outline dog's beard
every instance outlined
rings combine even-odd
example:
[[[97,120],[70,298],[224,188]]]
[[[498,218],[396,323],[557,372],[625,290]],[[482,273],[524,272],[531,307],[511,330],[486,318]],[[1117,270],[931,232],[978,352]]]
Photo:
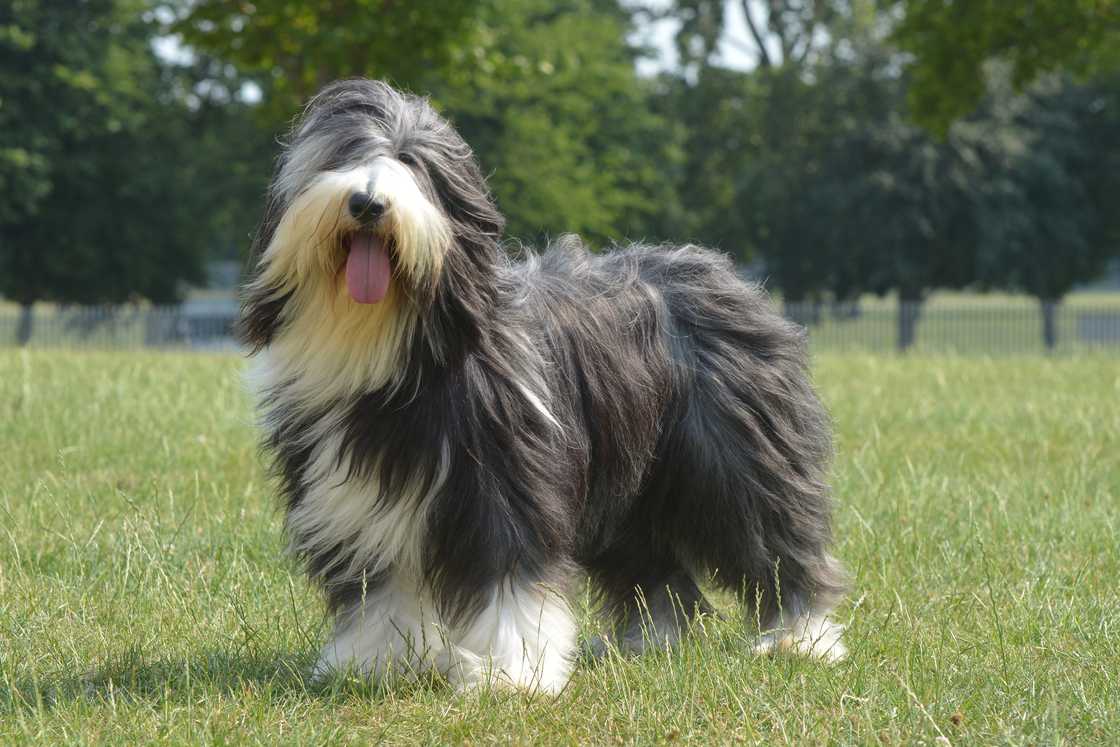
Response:
[[[447,216],[428,199],[403,163],[383,157],[363,167],[320,174],[293,200],[280,219],[271,241],[262,254],[253,287],[277,297],[287,295],[282,322],[267,356],[273,380],[287,380],[305,391],[302,399],[315,402],[397,383],[408,343],[418,322],[419,304],[433,292],[453,238]],[[348,201],[354,193],[367,193],[387,207],[375,227],[363,227],[349,214]],[[354,287],[356,282],[384,283],[384,288]],[[358,261],[368,266],[353,268]],[[350,257],[356,251],[365,256]]]

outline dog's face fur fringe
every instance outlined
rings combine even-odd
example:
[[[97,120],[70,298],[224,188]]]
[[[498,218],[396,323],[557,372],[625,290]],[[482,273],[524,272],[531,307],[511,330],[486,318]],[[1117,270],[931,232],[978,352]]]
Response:
[[[247,286],[241,327],[243,339],[256,351],[274,342],[281,326],[292,325],[282,341],[299,367],[291,373],[321,395],[353,392],[388,383],[399,384],[407,349],[421,326],[423,343],[436,361],[457,354],[458,340],[485,302],[493,284],[486,271],[497,263],[503,220],[495,206],[471,152],[453,128],[422,99],[402,94],[376,81],[346,81],[327,88],[310,102],[281,157],[268,201],[266,215],[254,241],[255,276]],[[387,212],[377,228],[388,244],[393,270],[386,299],[370,306],[351,301],[342,278],[346,241],[361,228],[347,210],[347,198],[361,189],[386,202]]]
[[[709,610],[696,578],[741,594],[749,618],[763,621],[762,648],[787,647],[831,659],[843,654],[838,628],[825,617],[846,587],[842,568],[829,553],[831,503],[825,475],[830,453],[829,423],[808,379],[804,333],[774,312],[761,290],[740,280],[726,257],[698,247],[625,247],[596,257],[573,236],[515,262],[501,249],[503,222],[468,145],[426,101],[375,81],[349,80],[329,85],[307,105],[281,155],[252,252],[254,271],[244,290],[240,335],[252,352],[251,383],[257,393],[265,445],[274,458],[292,550],[323,590],[336,620],[334,637],[321,654],[318,673],[353,666],[377,675],[394,666],[435,668],[463,688],[492,682],[559,691],[571,671],[576,629],[563,595],[581,569],[595,581],[620,648],[675,642],[692,618]],[[376,303],[356,302],[343,270],[361,232],[372,232],[391,258],[388,287]],[[352,216],[355,194],[385,207],[374,224]]]

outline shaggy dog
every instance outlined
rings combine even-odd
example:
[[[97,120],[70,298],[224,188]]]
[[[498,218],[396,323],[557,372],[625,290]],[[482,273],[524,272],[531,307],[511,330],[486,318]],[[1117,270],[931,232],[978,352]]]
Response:
[[[323,591],[334,618],[333,637],[320,654],[318,675],[352,667],[369,674],[437,669],[459,688],[495,683],[557,692],[570,676],[578,632],[564,595],[583,572],[591,577],[613,622],[614,643],[626,652],[676,642],[694,616],[710,609],[696,579],[739,593],[749,622],[761,621],[759,650],[787,648],[830,659],[843,655],[839,627],[826,617],[844,590],[844,572],[830,554],[830,499],[824,476],[831,450],[828,419],[809,382],[804,333],[773,311],[762,290],[739,279],[727,257],[698,247],[630,246],[595,256],[573,236],[514,261],[501,249],[503,222],[468,145],[425,101],[371,80],[349,80],[332,84],[310,101],[281,156],[254,247],[254,273],[244,290],[240,333],[253,352],[252,374],[265,436],[286,501],[286,526],[293,551]]]

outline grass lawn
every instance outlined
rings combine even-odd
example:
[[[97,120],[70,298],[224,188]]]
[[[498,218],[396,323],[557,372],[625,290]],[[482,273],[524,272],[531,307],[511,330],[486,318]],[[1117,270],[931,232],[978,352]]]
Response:
[[[819,356],[815,375],[837,425],[838,554],[855,573],[856,589],[837,615],[848,624],[849,660],[831,668],[792,657],[756,658],[744,629],[733,620],[709,621],[677,652],[583,664],[560,699],[518,694],[455,695],[437,683],[385,687],[350,679],[315,688],[302,677],[326,631],[320,605],[290,561],[283,559],[280,520],[260,462],[237,358],[198,355],[23,352],[0,350],[0,743],[360,743],[645,743],[660,742],[1090,744],[1120,744],[1120,365],[1115,358],[999,358]]]

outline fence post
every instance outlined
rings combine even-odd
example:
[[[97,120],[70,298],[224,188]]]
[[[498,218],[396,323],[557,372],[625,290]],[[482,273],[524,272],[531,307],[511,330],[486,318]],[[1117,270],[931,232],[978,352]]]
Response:
[[[30,341],[33,330],[34,310],[34,303],[21,304],[16,339],[18,345],[22,347],[27,345]]]
[[[900,299],[898,313],[898,337],[897,342],[899,352],[907,352],[914,343],[916,336],[916,327],[921,309],[921,301],[917,301],[905,299]]]
[[[1042,330],[1044,345],[1048,353],[1052,353],[1055,349],[1058,341],[1057,334],[1056,318],[1060,300],[1048,299],[1040,299],[1040,303],[1042,315]]]

